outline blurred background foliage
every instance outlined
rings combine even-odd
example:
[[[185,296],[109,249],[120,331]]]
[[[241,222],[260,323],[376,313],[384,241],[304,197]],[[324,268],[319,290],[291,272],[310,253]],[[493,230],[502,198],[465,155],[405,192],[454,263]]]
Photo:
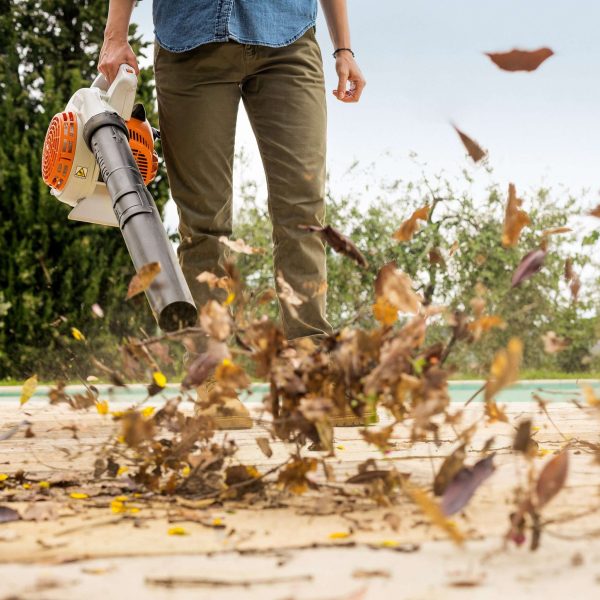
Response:
[[[45,132],[52,116],[63,109],[72,93],[94,79],[107,6],[104,0],[69,2],[65,0],[0,0],[0,252],[0,379],[20,379],[35,373],[41,378],[84,376],[92,354],[107,364],[119,365],[118,343],[126,336],[157,331],[144,299],[124,300],[133,269],[119,230],[67,221],[67,208],[52,198],[40,175],[40,160]],[[525,342],[525,369],[566,373],[597,371],[600,364],[593,351],[600,333],[597,312],[599,282],[595,253],[599,236],[593,234],[581,239],[574,234],[551,236],[549,254],[542,271],[515,289],[511,289],[511,276],[524,254],[540,245],[542,230],[565,225],[570,215],[581,211],[581,199],[554,195],[548,188],[523,197],[533,225],[524,230],[518,248],[506,249],[500,244],[507,191],[492,184],[485,192],[475,191],[468,171],[461,182],[449,182],[442,177],[416,182],[378,182],[341,196],[328,193],[327,221],[354,240],[370,261],[366,270],[328,249],[328,305],[333,326],[376,326],[372,317],[373,283],[379,267],[392,260],[412,278],[421,293],[432,302],[468,312],[478,284],[485,286],[486,313],[501,316],[507,327],[489,332],[473,345],[458,345],[451,361],[459,374],[484,375],[495,351],[516,334]],[[255,182],[244,178],[237,189],[238,210],[234,234],[252,245],[270,249],[271,231],[267,208]],[[237,264],[248,285],[258,291],[273,287],[271,255],[240,255]],[[435,207],[429,220],[409,243],[399,243],[390,237],[403,221],[425,203]],[[139,93],[152,123],[156,123],[151,68],[141,72]],[[579,297],[573,300],[563,276],[566,257],[571,257],[576,273],[587,272]],[[546,354],[541,336],[549,331],[571,339],[570,347],[560,353]],[[162,210],[169,196],[163,164],[150,190]],[[450,329],[439,319],[430,330],[431,339],[448,339]],[[137,52],[146,51],[132,26],[132,44]],[[72,326],[84,332],[87,342],[77,342],[71,335]],[[276,301],[259,309],[277,319]],[[102,307],[105,317],[97,318],[90,308],[96,303]],[[174,376],[179,369],[180,360],[170,368]]]

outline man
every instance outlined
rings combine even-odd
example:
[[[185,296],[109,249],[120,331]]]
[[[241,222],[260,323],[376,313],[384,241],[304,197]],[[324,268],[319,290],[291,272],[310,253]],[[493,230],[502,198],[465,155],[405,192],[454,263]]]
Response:
[[[325,293],[315,293],[326,279],[325,248],[319,234],[298,228],[302,225],[322,225],[325,215],[326,104],[322,58],[315,34],[317,0],[153,0],[153,15],[156,37],[154,61],[161,141],[172,195],[179,212],[181,241],[178,251],[181,266],[199,308],[215,293],[195,278],[204,270],[223,275],[224,247],[217,239],[232,233],[232,176],[236,120],[239,102],[243,102],[258,143],[268,184],[268,204],[273,230],[275,272],[308,299],[294,315],[281,303],[282,324],[288,339],[310,336],[318,339],[333,332],[327,318]],[[357,103],[366,84],[351,49],[346,0],[320,0],[333,44],[338,86],[332,93],[343,103]],[[98,69],[112,82],[120,64],[126,63],[138,70],[137,60],[128,42],[128,28],[135,0],[111,0]],[[248,427],[252,420],[238,400],[222,409],[213,408],[219,427]]]

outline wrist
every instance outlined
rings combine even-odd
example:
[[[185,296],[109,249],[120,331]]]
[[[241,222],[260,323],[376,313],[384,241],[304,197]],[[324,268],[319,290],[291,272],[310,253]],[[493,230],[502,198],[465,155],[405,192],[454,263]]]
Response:
[[[355,54],[351,48],[349,47],[337,47],[334,51],[332,55],[336,59],[342,56],[350,56],[355,59]]]
[[[104,41],[108,41],[125,44],[128,43],[128,31],[125,31],[109,27],[107,27],[104,32]]]

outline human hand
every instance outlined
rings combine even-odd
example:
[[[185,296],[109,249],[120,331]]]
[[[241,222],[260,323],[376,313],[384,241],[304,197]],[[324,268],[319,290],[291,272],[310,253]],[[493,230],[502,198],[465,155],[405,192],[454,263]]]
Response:
[[[98,65],[98,70],[107,80],[110,85],[117,75],[119,67],[123,64],[129,64],[135,71],[139,75],[139,68],[136,57],[130,45],[126,39],[116,38],[105,36],[103,45],[100,53],[100,57]]]
[[[352,54],[346,50],[342,50],[336,54],[336,71],[338,75],[338,88],[332,92],[340,101],[348,103],[359,101],[363,90],[366,85],[366,81],[363,76]],[[349,89],[348,82],[350,83]]]

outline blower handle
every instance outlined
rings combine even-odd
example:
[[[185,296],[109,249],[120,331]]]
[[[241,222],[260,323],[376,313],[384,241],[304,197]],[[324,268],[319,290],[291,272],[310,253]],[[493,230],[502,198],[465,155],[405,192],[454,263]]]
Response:
[[[106,78],[103,74],[98,74],[91,87],[99,89],[104,100],[127,122],[131,117],[131,112],[133,108],[137,87],[137,78],[134,68],[127,64],[121,64],[114,80],[110,86]]]

